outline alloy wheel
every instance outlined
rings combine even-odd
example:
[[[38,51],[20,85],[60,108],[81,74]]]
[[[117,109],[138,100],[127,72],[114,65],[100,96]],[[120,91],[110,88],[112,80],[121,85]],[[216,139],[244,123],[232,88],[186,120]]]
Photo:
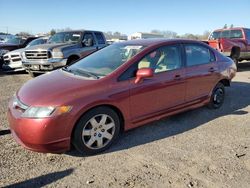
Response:
[[[113,119],[113,118],[106,114],[98,114],[90,119],[85,125],[82,132],[82,139],[85,146],[91,149],[100,149],[104,147],[111,141],[114,136],[115,130],[115,122]]]

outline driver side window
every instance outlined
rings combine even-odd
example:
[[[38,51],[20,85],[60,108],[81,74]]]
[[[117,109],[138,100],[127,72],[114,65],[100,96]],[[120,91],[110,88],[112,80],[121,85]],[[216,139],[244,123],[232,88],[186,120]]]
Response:
[[[152,68],[156,74],[157,73],[164,72],[177,69],[181,67],[181,60],[180,47],[178,46],[166,46],[157,49],[145,56],[138,64],[138,69],[143,68]]]
[[[181,68],[182,64],[181,57],[181,50],[180,46],[176,45],[172,45],[174,46],[167,46],[159,48],[150,53],[145,56],[137,63],[135,63],[122,74],[118,79],[120,81],[128,80],[128,79],[136,77],[136,73],[138,69],[145,68],[151,68],[155,71],[153,72],[156,73],[164,72]]]
[[[87,40],[92,39],[95,46],[95,41],[92,33],[85,33],[83,37],[83,42],[85,41],[89,41]]]

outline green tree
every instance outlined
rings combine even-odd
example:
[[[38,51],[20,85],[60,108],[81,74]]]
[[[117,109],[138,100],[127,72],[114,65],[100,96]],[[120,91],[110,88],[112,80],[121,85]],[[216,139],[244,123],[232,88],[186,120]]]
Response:
[[[53,28],[50,32],[50,35],[53,36],[56,32],[55,28],[54,30]]]

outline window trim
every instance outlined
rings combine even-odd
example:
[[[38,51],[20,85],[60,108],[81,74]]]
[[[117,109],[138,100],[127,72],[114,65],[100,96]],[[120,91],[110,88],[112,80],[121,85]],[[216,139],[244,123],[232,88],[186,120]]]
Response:
[[[205,65],[213,63],[217,61],[217,59],[215,58],[217,58],[213,50],[209,47],[205,45],[197,43],[183,43],[183,46],[184,60],[185,58],[184,63],[186,65],[184,65],[186,68],[191,67]],[[210,58],[210,62],[203,63],[194,65],[188,65],[187,61],[187,57],[186,48],[184,48],[188,45],[191,45],[200,46],[204,48],[207,48],[209,50]],[[213,55],[214,59],[214,61],[211,61],[211,55]]]
[[[126,72],[127,71],[133,66],[135,66],[137,64],[138,67],[139,62],[143,60],[145,57],[146,56],[156,50],[164,47],[175,46],[179,47],[180,57],[181,64],[180,64],[181,66],[179,68],[165,71],[156,73],[154,72],[155,75],[157,75],[161,73],[167,73],[167,72],[179,70],[185,67],[185,59],[183,52],[183,47],[181,43],[176,43],[174,44],[166,44],[159,47],[157,47],[151,50],[147,53],[141,58],[128,67],[128,68],[119,75],[117,79],[118,82],[122,81],[126,81],[136,78],[134,77],[130,77],[122,79],[121,78]]]

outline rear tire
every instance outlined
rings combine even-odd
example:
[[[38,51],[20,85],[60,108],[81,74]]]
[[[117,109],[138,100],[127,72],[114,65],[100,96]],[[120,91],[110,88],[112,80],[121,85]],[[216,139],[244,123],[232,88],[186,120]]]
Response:
[[[224,101],[225,93],[225,89],[223,84],[219,82],[215,87],[213,90],[208,107],[211,109],[217,109],[221,107]]]
[[[89,155],[98,153],[103,151],[110,147],[114,141],[118,138],[120,131],[121,123],[118,115],[115,111],[110,108],[106,107],[98,107],[91,110],[82,116],[76,125],[73,133],[72,142],[75,147],[80,153]]]

